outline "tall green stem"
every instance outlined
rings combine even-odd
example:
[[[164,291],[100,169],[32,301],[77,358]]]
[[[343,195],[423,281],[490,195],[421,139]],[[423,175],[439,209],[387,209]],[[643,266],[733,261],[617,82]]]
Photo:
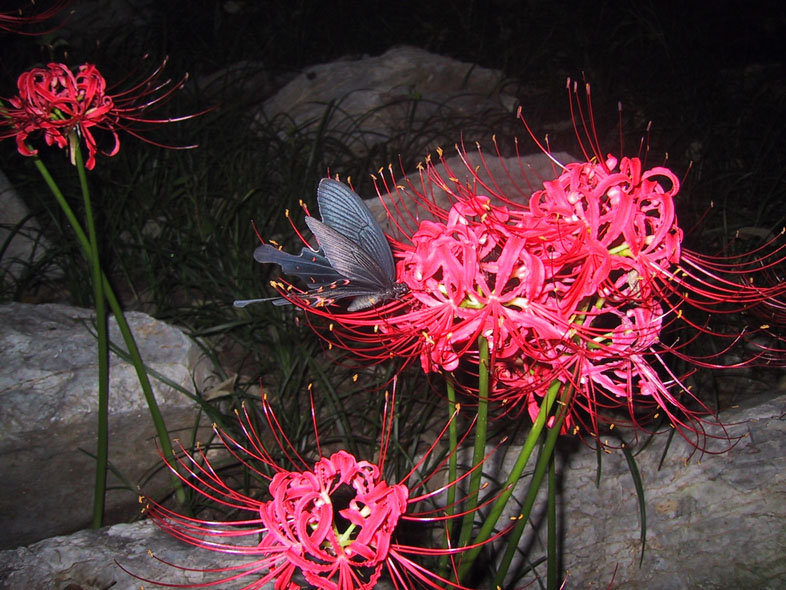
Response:
[[[133,364],[149,410],[161,447],[162,452],[170,465],[177,464],[166,426],[156,400],[142,359],[138,347],[118,301],[105,274],[99,268],[100,282],[104,297],[109,304]],[[79,243],[88,259],[91,252],[90,241],[60,189],[39,157],[34,157],[34,163],[57,201],[73,229]],[[184,503],[186,497],[182,483],[176,476],[172,475],[172,480],[178,502]]]
[[[548,458],[548,478],[547,523],[547,588],[552,589],[557,589],[558,563],[557,542],[557,523],[556,500],[556,470],[554,453],[550,452]]]
[[[490,512],[473,541],[477,546],[467,552],[462,562],[459,573],[461,579],[465,576],[482,548],[481,543],[489,539],[517,484],[529,460],[553,406],[560,388],[560,382],[555,381],[550,386],[541,404],[538,415],[524,443],[517,459],[499,496],[493,505]]]
[[[456,419],[451,419],[448,428],[449,455],[448,464],[448,482],[456,481],[458,476],[457,469],[458,425]],[[448,402],[448,418],[452,416],[456,408],[456,398],[455,387],[452,381],[448,379],[446,383],[446,390]],[[447,491],[446,496],[446,514],[452,516],[455,512],[456,486],[450,486]],[[449,555],[446,554],[441,557],[439,563],[439,575],[445,579],[448,571],[449,559]],[[450,545],[450,536],[446,532],[443,542],[443,548],[447,549]]]
[[[98,359],[98,394],[96,466],[93,504],[92,527],[99,528],[103,522],[108,464],[108,435],[109,373],[109,343],[106,307],[98,242],[88,184],[82,154],[74,131],[71,138],[71,151],[78,174],[85,211],[85,220],[88,231],[88,249],[86,254],[91,270],[96,320]]]
[[[486,449],[488,418],[489,354],[488,340],[481,335],[478,339],[479,361],[479,374],[477,419],[475,427],[475,434],[472,466],[480,465],[483,461],[486,454]],[[468,544],[472,531],[475,515],[475,509],[479,502],[479,492],[483,474],[483,470],[479,468],[472,472],[469,479],[467,512],[463,518],[458,547],[463,547]]]
[[[529,517],[543,479],[549,465],[553,458],[555,446],[560,434],[563,423],[569,412],[574,389],[571,384],[562,384],[558,381],[554,381],[551,386],[549,392],[553,391],[555,396],[562,389],[562,393],[559,403],[559,408],[554,421],[547,434],[545,443],[539,454],[529,488],[516,525],[506,538],[506,551],[498,568],[494,583],[495,587],[499,587],[503,582],[517,549],[522,534],[528,523]],[[540,413],[536,422],[543,416],[544,405],[541,405]],[[548,586],[549,590],[555,590],[557,586]]]

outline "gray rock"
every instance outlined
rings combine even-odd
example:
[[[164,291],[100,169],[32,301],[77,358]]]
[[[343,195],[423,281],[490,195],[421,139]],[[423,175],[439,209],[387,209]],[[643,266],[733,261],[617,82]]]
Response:
[[[294,128],[319,127],[326,115],[330,116],[329,128],[356,154],[363,154],[372,146],[385,142],[407,130],[411,130],[426,144],[408,145],[407,153],[422,153],[428,147],[455,142],[460,133],[468,134],[477,123],[514,112],[517,98],[504,92],[504,78],[499,72],[431,53],[415,47],[404,46],[393,48],[379,56],[342,60],[308,67],[264,103],[263,117],[270,119],[283,114],[291,119]],[[456,128],[452,137],[434,136],[429,122],[438,117],[443,120],[449,117],[456,119]]]
[[[647,532],[643,563],[639,566],[641,552],[639,511],[633,480],[622,453],[603,454],[600,486],[595,485],[597,464],[595,452],[584,448],[570,455],[561,469],[561,545],[562,565],[567,574],[565,589],[590,589],[623,588],[627,590],[722,589],[755,588],[759,590],[778,590],[786,587],[786,393],[765,394],[749,401],[745,406],[722,413],[721,417],[731,437],[742,437],[732,449],[720,454],[701,453],[680,437],[675,436],[662,467],[658,468],[668,437],[659,436],[635,458],[643,481],[646,506]],[[531,559],[545,553],[546,526],[544,521],[526,543],[532,544]],[[729,443],[718,439],[711,446],[720,451]],[[533,513],[543,515],[543,503]]]
[[[541,189],[544,181],[556,178],[561,173],[555,161],[564,164],[576,162],[576,158],[566,152],[554,152],[550,157],[541,152],[519,157],[500,157],[475,150],[469,150],[465,154],[450,156],[446,153],[445,164],[438,163],[436,167],[440,176],[451,189],[456,190],[452,180],[466,185],[475,186],[477,194],[489,196],[496,205],[504,204],[499,197],[525,205],[534,191]],[[416,227],[415,221],[432,218],[429,212],[415,200],[408,198],[399,198],[394,192],[382,194],[382,200],[373,197],[366,199],[366,204],[386,231],[396,234],[389,221],[388,211],[396,215],[398,222],[409,222],[409,231]],[[456,200],[437,183],[428,179],[424,169],[425,191],[421,175],[417,171],[397,179],[396,184],[407,191],[427,194],[434,203],[447,212]],[[384,190],[382,183],[378,181],[379,190]],[[387,171],[385,175],[391,185]]]
[[[147,520],[130,524],[120,524],[96,530],[84,530],[72,535],[56,537],[13,550],[0,551],[0,588],[7,590],[133,590],[156,587],[135,577],[173,584],[198,584],[210,580],[210,575],[202,572],[185,572],[163,563],[159,559],[190,568],[205,569],[238,565],[249,562],[247,558],[195,548],[168,535]],[[242,582],[221,586],[227,590],[242,588]],[[118,564],[133,574],[126,573]],[[271,583],[262,588],[273,588]]]
[[[1,526],[0,547],[15,547],[59,534],[70,533],[90,525],[95,460],[86,453],[95,454],[97,398],[96,338],[88,331],[93,313],[89,310],[60,305],[30,305],[15,303],[0,306],[0,473],[0,516]],[[107,523],[128,520],[138,513],[136,485],[151,467],[161,467],[152,424],[134,368],[113,354],[110,363],[110,461],[126,481],[109,474],[106,511]],[[205,385],[208,367],[201,359],[198,347],[180,331],[142,313],[130,312],[126,316],[146,364],[187,390]],[[173,388],[151,378],[155,394],[173,439],[181,432],[186,439],[193,428],[197,409],[194,402]],[[110,339],[124,349],[123,342],[112,318],[110,322]],[[154,488],[159,479],[145,484]]]

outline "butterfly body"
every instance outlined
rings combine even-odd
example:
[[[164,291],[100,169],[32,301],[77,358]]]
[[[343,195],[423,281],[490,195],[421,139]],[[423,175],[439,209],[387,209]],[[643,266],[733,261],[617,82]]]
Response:
[[[291,296],[306,301],[313,305],[325,305],[352,296],[348,311],[359,311],[389,300],[396,299],[407,293],[409,289],[405,283],[396,282],[395,265],[390,247],[383,231],[361,198],[347,186],[335,180],[325,178],[319,183],[317,198],[322,222],[310,216],[304,220],[319,244],[319,251],[305,246],[298,255],[287,253],[267,244],[258,247],[253,254],[257,262],[278,264],[285,274],[296,276],[305,282],[308,292]],[[272,298],[274,305],[291,303],[287,298]],[[235,301],[237,307],[263,300]]]

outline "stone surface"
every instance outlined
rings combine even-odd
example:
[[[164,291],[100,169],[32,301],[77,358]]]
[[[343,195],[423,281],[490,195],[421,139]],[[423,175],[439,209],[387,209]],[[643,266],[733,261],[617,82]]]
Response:
[[[185,572],[163,563],[155,557],[189,568],[202,569],[239,565],[249,561],[241,557],[195,548],[168,535],[147,521],[128,524],[120,524],[96,530],[84,530],[72,535],[56,537],[13,550],[0,551],[0,590],[135,590],[142,588],[161,588],[136,578],[123,570],[119,565],[140,578],[173,584],[201,583],[210,580],[208,574],[197,572]],[[242,588],[241,582],[222,586],[226,590]],[[271,583],[259,589],[273,588]]]
[[[503,75],[499,72],[431,53],[415,47],[394,47],[380,56],[341,60],[308,67],[264,103],[263,116],[269,119],[285,114],[296,128],[319,127],[328,116],[330,132],[339,134],[341,140],[357,154],[365,153],[370,147],[410,130],[413,135],[407,143],[407,153],[416,154],[441,144],[452,145],[463,132],[465,138],[477,124],[503,116],[511,117],[516,107],[516,98],[505,93]],[[449,117],[456,119],[456,130],[452,137],[435,137],[429,122],[435,119]],[[423,140],[415,146],[410,142],[416,139]]]
[[[69,536],[50,538],[30,546],[0,552],[0,590],[119,590],[137,590],[163,587],[138,579],[142,578],[172,585],[199,584],[226,577],[226,575],[209,574],[201,571],[182,571],[161,561],[198,570],[238,567],[251,562],[251,558],[197,548],[172,538],[147,520],[130,524],[120,524],[96,530],[84,530]],[[215,587],[223,590],[239,590],[260,577],[250,576],[233,582],[227,582]],[[379,590],[393,590],[393,585],[382,579],[375,587]],[[232,542],[238,545],[251,544],[253,539],[240,536]],[[271,590],[275,584],[271,582],[260,586],[254,586],[255,590]],[[296,573],[293,578],[304,588],[308,586],[302,576]]]
[[[0,547],[14,547],[84,528],[90,524],[95,463],[89,454],[95,454],[97,394],[96,339],[88,330],[93,313],[89,310],[61,305],[30,305],[15,303],[0,306],[0,474]],[[151,420],[133,367],[112,354],[110,372],[110,461],[126,481],[111,474],[106,513],[108,523],[128,520],[138,513],[136,485],[151,467],[160,467]],[[200,360],[199,349],[180,331],[141,313],[131,312],[126,316],[146,364],[190,392],[207,382],[207,365]],[[190,433],[197,412],[194,402],[173,388],[151,378],[154,391],[172,437]],[[110,323],[110,338],[123,348],[122,341],[113,319]],[[145,485],[155,488],[157,480]]]
[[[786,395],[782,392],[753,398],[744,406],[721,414],[731,437],[742,437],[733,449],[721,454],[701,453],[676,435],[660,470],[659,466],[667,436],[660,436],[636,457],[644,488],[647,524],[646,546],[643,562],[639,567],[641,553],[639,509],[632,477],[622,453],[603,454],[600,486],[595,485],[597,464],[595,452],[583,447],[567,457],[560,470],[562,566],[567,573],[566,589],[595,589],[618,588],[628,590],[720,589],[755,588],[759,590],[786,589],[786,418]],[[533,545],[530,560],[544,553],[545,521],[525,542]],[[542,502],[533,514],[543,515]],[[718,449],[725,447],[720,439],[713,446]],[[504,471],[511,457],[499,468]]]
[[[495,204],[502,204],[500,197],[525,205],[533,191],[541,189],[544,181],[553,179],[561,173],[556,163],[565,164],[578,161],[575,157],[565,152],[554,152],[550,157],[542,152],[518,157],[500,157],[471,150],[464,154],[449,156],[446,152],[445,165],[437,164],[438,173],[450,186],[450,179],[455,178],[458,182],[477,186],[477,194],[489,196]],[[385,230],[392,234],[396,234],[388,219],[388,210],[395,214],[399,223],[408,223],[407,230],[408,235],[418,226],[415,222],[431,217],[426,208],[409,198],[400,198],[393,192],[382,194],[382,201],[374,197],[366,199],[366,204]],[[436,183],[429,181],[424,171],[423,177],[426,183],[425,191],[420,175],[417,171],[397,179],[396,184],[406,190],[428,194],[430,199],[442,209],[449,210],[456,200]],[[381,181],[378,186],[383,190]]]

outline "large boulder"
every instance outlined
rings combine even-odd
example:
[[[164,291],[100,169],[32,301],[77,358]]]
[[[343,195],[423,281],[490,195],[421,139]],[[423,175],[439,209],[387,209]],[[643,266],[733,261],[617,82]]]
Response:
[[[166,534],[148,521],[120,524],[95,530],[84,530],[71,535],[51,538],[29,546],[0,552],[0,588],[11,590],[136,590],[151,587],[141,579],[173,584],[199,584],[210,580],[210,574],[197,571],[182,571],[159,560],[194,569],[203,569],[241,565],[251,560],[246,557],[197,549]],[[231,590],[243,587],[240,583],[222,586],[222,590]],[[236,544],[242,544],[245,538],[233,539]],[[272,583],[259,588],[265,590],[273,587]]]
[[[54,304],[32,305],[13,303],[0,306],[0,492],[0,515],[3,533],[0,537],[0,547],[15,547],[60,534],[68,534],[90,525],[95,464],[97,418],[97,366],[96,339],[91,331],[94,314],[89,310]],[[151,467],[161,467],[153,427],[134,368],[112,353],[110,363],[110,439],[109,460],[122,479],[109,474],[106,513],[107,523],[126,521],[138,514],[136,483],[149,476]],[[188,391],[204,385],[209,373],[196,345],[181,331],[142,313],[130,312],[126,316],[146,365]],[[154,391],[172,438],[181,433],[187,440],[193,428],[197,410],[194,401],[171,387],[151,377]],[[111,341],[125,349],[113,317],[110,322]],[[160,479],[146,483],[147,489],[154,488]]]
[[[481,125],[487,130],[492,121],[502,118],[511,118],[517,103],[515,96],[506,92],[506,81],[501,72],[484,68],[410,46],[394,47],[381,55],[341,60],[307,67],[264,103],[262,117],[269,119],[283,115],[289,118],[294,128],[320,127],[327,117],[330,133],[338,133],[346,145],[357,154],[362,154],[375,145],[386,142],[406,132],[410,134],[402,145],[409,154],[422,153],[441,144],[453,145],[460,133],[472,141],[471,131]],[[455,129],[450,136],[435,135],[433,120],[455,119]]]
[[[646,507],[646,545],[641,563],[640,514],[633,478],[621,451],[602,455],[601,478],[596,486],[597,455],[585,447],[567,455],[561,466],[559,478],[560,497],[561,563],[567,575],[566,588],[588,589],[665,590],[700,588],[706,590],[754,588],[761,590],[778,590],[786,587],[786,419],[786,395],[782,392],[756,396],[736,408],[720,414],[728,436],[737,443],[729,450],[729,439],[707,440],[711,452],[697,451],[691,443],[679,437],[657,436],[635,458],[642,480]],[[537,529],[527,542],[532,548],[528,556],[533,559],[542,552],[546,534],[545,519],[536,519]],[[721,437],[725,433],[715,428],[712,433]],[[543,516],[543,503],[534,513]]]
[[[436,163],[436,171],[451,191],[455,190],[454,181],[473,187],[478,195],[489,196],[495,205],[505,205],[507,201],[526,206],[532,193],[543,188],[543,182],[556,178],[561,172],[560,166],[578,161],[575,157],[566,152],[555,152],[548,155],[542,152],[522,156],[504,157],[487,154],[479,150],[470,150],[452,155],[446,152],[444,162]],[[383,194],[379,197],[370,197],[365,200],[368,207],[385,230],[394,235],[398,233],[388,217],[396,215],[396,221],[410,233],[417,227],[417,222],[433,217],[423,203],[411,198],[399,196],[399,192],[388,179],[389,193],[384,193],[385,186],[378,180],[378,187]],[[440,184],[429,178],[424,168],[422,172],[416,171],[396,179],[396,186],[409,193],[416,192],[427,197],[430,202],[447,212],[456,201]]]

